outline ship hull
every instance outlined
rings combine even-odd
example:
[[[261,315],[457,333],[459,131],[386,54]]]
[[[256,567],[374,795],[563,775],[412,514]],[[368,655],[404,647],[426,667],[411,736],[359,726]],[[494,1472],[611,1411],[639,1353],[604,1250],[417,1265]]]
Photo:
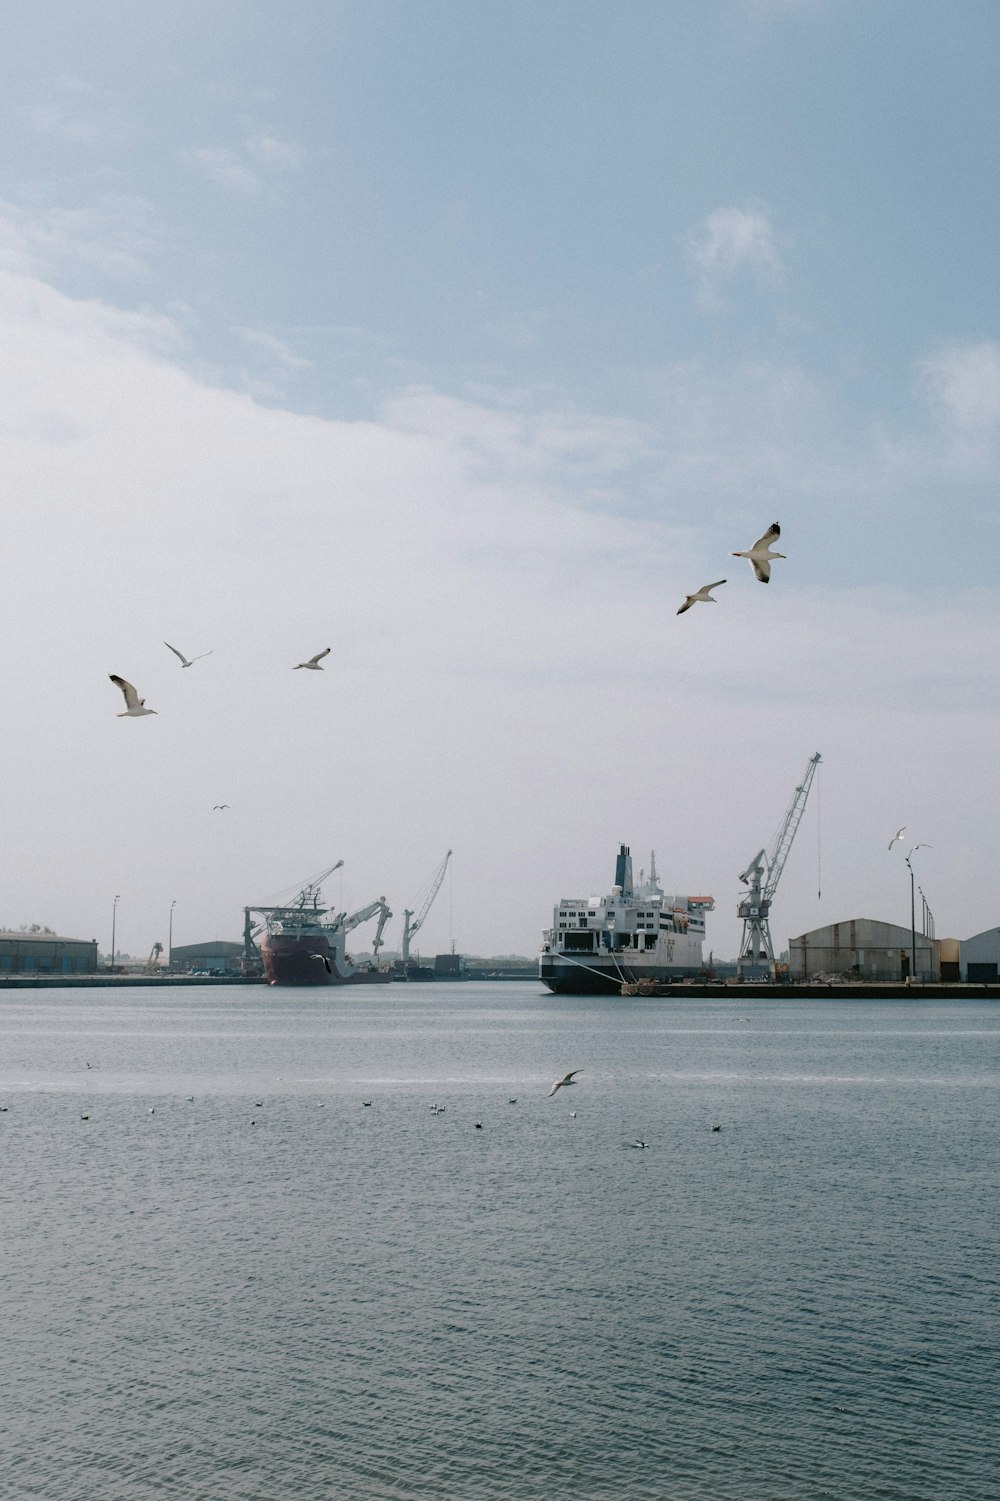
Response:
[[[371,967],[356,967],[347,956],[332,949],[325,936],[314,934],[308,937],[269,935],[261,939],[260,950],[266,980],[272,985],[321,987],[326,985],[389,984],[390,973]]]
[[[624,985],[644,987],[647,983],[663,986],[699,976],[703,971],[700,963],[687,967],[657,965],[651,966],[622,965],[617,967],[589,957],[585,968],[578,963],[568,963],[557,956],[543,955],[539,965],[539,978],[554,994],[581,995],[622,995]]]

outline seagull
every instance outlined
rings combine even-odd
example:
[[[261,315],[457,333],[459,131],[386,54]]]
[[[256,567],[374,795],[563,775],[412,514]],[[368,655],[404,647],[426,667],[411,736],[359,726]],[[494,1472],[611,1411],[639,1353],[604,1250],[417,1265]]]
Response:
[[[305,669],[312,670],[324,670],[320,665],[321,659],[330,653],[331,648],[326,648],[316,654],[307,661],[297,664],[293,670]]]
[[[332,967],[328,956],[320,953],[313,953],[308,956],[310,959],[322,962],[327,972],[332,974]]]
[[[712,1132],[721,1132],[722,1127],[721,1124],[716,1124],[711,1127]]]
[[[757,580],[765,584],[769,582],[771,560],[775,558],[785,558],[786,555],[771,551],[771,545],[780,536],[780,526],[776,522],[746,551],[732,552],[731,556],[747,558],[751,563]]]
[[[907,826],[901,826],[891,838],[888,845],[888,849],[891,850],[895,842],[899,841]]]
[[[110,680],[122,691],[126,704],[126,710],[116,717],[139,717],[158,712],[144,707],[145,700],[138,697],[137,691],[133,685],[119,676],[110,673]]]
[[[199,655],[192,659],[187,659],[182,652],[168,643],[163,643],[180,659],[182,667],[186,668],[192,665],[195,661],[200,660],[207,656],[212,654],[212,651]]]
[[[220,805],[213,805],[213,811],[230,809],[231,805],[225,804]]]
[[[648,1143],[642,1139],[636,1138],[631,1144],[633,1147],[643,1149],[648,1148]]]
[[[552,1097],[560,1088],[571,1085],[575,1083],[575,1074],[584,1071],[581,1069],[577,1069],[572,1071],[561,1079],[555,1082],[549,1092],[548,1097]]]
[[[711,596],[711,590],[723,584],[728,581],[724,579],[704,586],[694,593],[685,596],[685,601],[677,611],[678,615],[687,611],[696,602],[718,602]]]
[[[372,1100],[363,1100],[362,1105],[367,1108],[372,1106]]]

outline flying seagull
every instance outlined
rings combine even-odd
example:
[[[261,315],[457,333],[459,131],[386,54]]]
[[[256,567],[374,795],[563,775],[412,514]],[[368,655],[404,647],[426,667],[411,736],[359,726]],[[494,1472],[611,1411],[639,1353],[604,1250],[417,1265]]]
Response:
[[[213,811],[230,809],[231,805],[225,804],[220,805],[213,805]]]
[[[297,664],[293,670],[305,669],[312,670],[323,670],[320,664],[321,659],[330,653],[331,649],[327,648],[316,654],[307,661]]]
[[[703,586],[693,594],[685,595],[685,601],[677,611],[678,615],[687,611],[696,602],[718,602],[711,596],[711,590],[725,583],[725,579]]]
[[[785,555],[771,551],[771,544],[777,540],[780,535],[780,525],[775,522],[753,545],[748,551],[731,552],[731,556],[747,558],[751,563],[756,579],[765,584],[769,582],[771,560],[775,558],[784,558]]]
[[[212,651],[199,655],[192,659],[187,659],[182,652],[168,643],[163,643],[180,659],[182,667],[186,668],[193,664],[194,661],[200,660],[208,655],[212,654]]]
[[[548,1098],[552,1096],[562,1087],[571,1085],[575,1083],[575,1074],[584,1071],[581,1069],[577,1069],[572,1071],[561,1079],[555,1082],[549,1092]]]
[[[891,838],[888,845],[888,849],[891,850],[895,842],[899,841],[907,826],[901,826]]]
[[[308,957],[313,960],[322,962],[325,968],[327,973],[332,973],[332,967],[328,955],[317,953],[311,953]]]
[[[158,712],[144,707],[145,700],[138,696],[137,691],[133,685],[119,676],[110,673],[110,680],[122,691],[126,704],[126,710],[115,717],[139,717]]]

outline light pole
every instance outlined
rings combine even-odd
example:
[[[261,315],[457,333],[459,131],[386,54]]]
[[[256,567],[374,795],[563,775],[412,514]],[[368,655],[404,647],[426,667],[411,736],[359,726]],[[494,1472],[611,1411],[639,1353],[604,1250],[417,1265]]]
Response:
[[[113,910],[111,951],[109,968],[110,972],[114,973],[116,937],[116,920],[117,906],[120,899],[120,894],[114,896]]]
[[[176,904],[176,900],[173,900],[170,905],[169,914],[168,941],[168,963],[167,970],[169,974],[172,970],[172,930],[173,914]]]
[[[910,873],[911,897],[911,964],[910,977],[911,981],[916,979],[916,939],[915,916],[915,879],[910,857],[921,847],[932,847],[925,844],[918,844],[911,849],[905,858],[905,862]]]

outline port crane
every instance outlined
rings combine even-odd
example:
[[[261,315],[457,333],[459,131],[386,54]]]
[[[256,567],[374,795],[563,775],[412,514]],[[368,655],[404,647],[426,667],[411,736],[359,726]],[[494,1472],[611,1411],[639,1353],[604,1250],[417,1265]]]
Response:
[[[404,914],[401,955],[403,966],[409,962],[410,941],[422,925],[427,916],[442,883],[453,851],[449,849],[440,865],[433,876],[428,893],[414,921],[409,921],[413,916],[413,910],[405,909]]]
[[[372,945],[375,964],[378,960],[378,950],[383,944],[382,934],[385,926],[393,915],[387,904],[384,895],[350,915],[339,913],[334,920],[335,925],[342,927],[345,934],[366,921],[378,913],[379,917],[375,938]]]
[[[763,848],[759,851],[739,878],[749,889],[738,905],[737,914],[743,921],[744,929],[738,960],[738,975],[742,977],[759,973],[762,962],[771,973],[774,961],[769,924],[770,906],[802,817],[816,770],[822,759],[818,751],[808,761],[802,782],[796,787],[783,822],[769,853]]]

